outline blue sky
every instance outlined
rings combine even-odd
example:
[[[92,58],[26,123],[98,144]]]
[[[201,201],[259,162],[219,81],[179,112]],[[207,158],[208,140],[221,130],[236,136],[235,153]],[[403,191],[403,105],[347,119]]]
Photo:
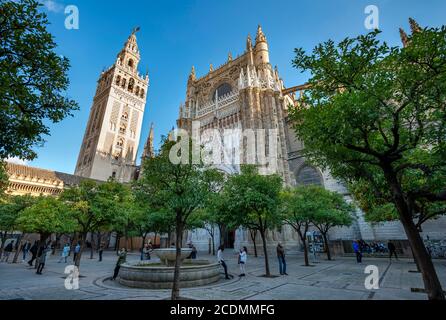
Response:
[[[141,30],[137,35],[142,59],[138,70],[143,73],[149,69],[150,82],[139,150],[140,156],[151,122],[155,123],[155,144],[159,143],[161,135],[167,133],[175,123],[178,113],[178,106],[184,100],[187,80],[192,65],[194,64],[198,77],[206,73],[211,62],[215,67],[225,62],[229,51],[235,56],[244,52],[247,34],[255,35],[257,25],[261,24],[269,43],[271,64],[276,65],[287,87],[304,83],[307,76],[294,69],[291,64],[294,48],[301,47],[308,51],[321,42],[330,39],[338,41],[346,37],[366,33],[364,22],[367,15],[363,12],[366,6],[372,4],[379,8],[379,27],[383,31],[382,38],[393,45],[399,45],[399,26],[409,30],[407,19],[413,16],[421,25],[438,26],[445,23],[446,1],[442,0],[419,1],[397,0],[327,0],[249,1],[221,0],[217,1],[185,0],[136,0],[128,1],[102,0],[60,0],[54,1],[44,1],[50,22],[49,30],[55,37],[58,46],[57,52],[70,58],[71,66],[69,77],[71,82],[67,95],[76,100],[80,106],[80,110],[58,124],[50,124],[51,136],[47,136],[45,146],[37,148],[38,158],[28,164],[35,166],[69,173],[73,173],[96,87],[96,82],[103,68],[111,66],[133,27],[140,26]],[[67,30],[64,26],[64,7],[71,4],[79,8],[79,30]]]

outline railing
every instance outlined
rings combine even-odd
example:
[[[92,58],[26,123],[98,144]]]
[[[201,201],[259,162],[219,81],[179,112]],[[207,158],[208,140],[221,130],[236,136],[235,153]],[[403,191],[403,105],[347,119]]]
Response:
[[[197,111],[196,117],[200,117],[205,115],[214,111],[217,111],[217,114],[221,113],[221,110],[232,105],[237,102],[238,102],[239,98],[239,93],[236,89],[218,98],[217,101],[213,101],[206,104]]]

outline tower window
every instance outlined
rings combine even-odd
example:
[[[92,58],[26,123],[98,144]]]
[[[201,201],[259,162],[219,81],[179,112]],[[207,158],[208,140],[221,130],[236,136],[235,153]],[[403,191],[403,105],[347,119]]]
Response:
[[[116,171],[113,171],[112,174],[111,178],[112,177],[114,180],[116,177]]]
[[[117,147],[122,148],[124,144],[124,140],[125,139],[122,138],[118,139],[116,146],[117,144]]]
[[[134,84],[134,80],[132,77],[129,81],[128,87],[128,91],[131,92],[133,92]]]
[[[116,85],[118,85],[119,86],[121,81],[121,77],[119,74],[116,79]]]
[[[139,95],[139,93],[140,89],[138,85],[135,90],[135,93],[138,97]]]
[[[127,120],[128,118],[128,113],[126,112],[124,112],[121,117],[122,119]]]
[[[134,63],[132,59],[129,59],[128,62],[128,66],[132,69],[133,69]]]
[[[143,98],[144,98],[145,93],[144,89],[141,89],[140,93],[140,97]]]
[[[122,85],[121,83],[122,88],[125,88],[126,84],[126,80],[124,77],[122,80]]]
[[[123,123],[120,127],[120,132],[121,134],[125,134],[126,130],[126,127]]]

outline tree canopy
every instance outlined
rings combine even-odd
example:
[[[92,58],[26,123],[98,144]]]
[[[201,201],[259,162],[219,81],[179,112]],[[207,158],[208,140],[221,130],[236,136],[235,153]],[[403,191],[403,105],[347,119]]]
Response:
[[[376,31],[353,38],[347,38],[337,44],[330,40],[315,47],[312,53],[308,54],[302,49],[295,49],[294,66],[303,71],[310,71],[309,89],[305,92],[299,106],[290,111],[297,135],[305,144],[304,154],[312,163],[330,171],[336,177],[345,181],[350,185],[364,183],[377,194],[389,192],[387,198],[393,202],[413,250],[415,259],[419,262],[428,295],[432,299],[445,299],[433,265],[413,220],[419,210],[420,202],[441,203],[446,200],[446,146],[444,138],[446,131],[445,101],[446,93],[446,27],[422,29],[415,21],[410,20],[412,34],[406,37],[404,47],[392,47],[378,39],[380,31]]]
[[[260,175],[257,168],[252,165],[241,165],[241,173],[229,177],[228,181],[224,188],[225,198],[230,200],[227,206],[227,220],[238,226],[242,226],[249,229],[258,230],[262,239],[265,262],[265,268],[266,276],[270,276],[269,264],[266,243],[266,231],[280,227],[281,221],[278,211],[280,200],[279,195],[282,188],[282,180],[280,176],[276,175]]]
[[[22,158],[31,159],[35,158],[36,154],[33,147],[44,143],[43,136],[49,134],[48,122],[59,122],[78,108],[77,104],[63,94],[70,84],[67,73],[69,68],[69,60],[56,52],[56,44],[52,35],[47,31],[48,21],[45,13],[39,10],[41,5],[35,0],[21,0],[19,1],[0,1],[0,103],[1,107],[0,114],[0,159],[16,156]]]

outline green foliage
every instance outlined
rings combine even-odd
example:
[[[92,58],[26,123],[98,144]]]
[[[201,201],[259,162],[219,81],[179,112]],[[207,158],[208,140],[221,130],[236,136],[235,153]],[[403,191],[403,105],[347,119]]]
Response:
[[[153,211],[149,213],[147,219],[148,222],[147,229],[148,230],[152,232],[159,233],[157,234],[167,233],[172,226],[174,222],[174,217],[172,213],[171,212]]]
[[[268,256],[266,245],[266,231],[281,226],[281,217],[278,211],[280,203],[280,193],[282,189],[282,180],[280,176],[276,175],[260,175],[256,166],[250,165],[242,165],[240,174],[230,176],[223,189],[224,199],[222,203],[226,209],[225,219],[230,225],[237,226],[242,226],[250,230],[258,230],[262,239],[266,276],[270,276]]]
[[[192,155],[183,150],[179,150],[176,154],[186,152],[185,160],[177,164],[172,162],[169,155],[175,151],[179,145],[191,146],[191,140],[183,141],[179,138],[177,142],[164,139],[160,152],[155,156],[144,161],[142,175],[135,185],[134,189],[138,197],[144,201],[152,208],[156,211],[163,212],[173,216],[174,220],[173,228],[176,233],[176,259],[171,298],[175,301],[179,296],[180,254],[182,239],[182,234],[185,229],[201,223],[198,219],[197,210],[202,209],[209,194],[208,182],[205,167],[201,164],[195,164],[192,160]]]
[[[345,39],[336,46],[332,40],[317,46],[309,56],[301,49],[297,49],[294,64],[299,69],[312,71],[311,87],[305,94],[300,107],[291,112],[297,134],[305,143],[305,155],[315,164],[323,168],[328,168],[337,177],[349,182],[352,189],[363,189],[365,185],[357,186],[353,185],[367,183],[368,189],[375,193],[380,205],[393,200],[392,191],[385,191],[389,186],[388,172],[394,175],[404,194],[416,205],[416,201],[444,201],[446,197],[446,151],[444,137],[446,133],[444,104],[446,97],[446,27],[426,29],[409,36],[409,44],[406,48],[390,47],[377,39],[378,31],[352,39]],[[371,201],[361,201],[372,205]]]
[[[312,200],[317,202],[318,209],[313,212],[312,224],[318,228],[324,235],[333,227],[350,226],[353,220],[352,214],[354,213],[355,209],[351,204],[347,204],[341,194],[327,190],[322,187],[317,186],[305,187],[311,189],[312,195],[310,199],[306,198],[306,202]]]
[[[11,231],[18,227],[18,218],[22,211],[27,208],[33,205],[36,201],[36,199],[28,195],[23,196],[10,196],[0,201],[0,230]]]
[[[420,229],[414,222],[421,211],[422,220],[433,218],[444,213],[444,204],[446,200],[446,112],[446,27],[420,29],[411,21],[413,33],[409,36],[406,47],[391,47],[378,39],[379,30],[352,39],[348,38],[337,44],[330,40],[315,47],[311,54],[306,54],[303,49],[296,49],[293,63],[298,69],[311,72],[310,87],[306,92],[298,108],[291,108],[290,117],[293,121],[297,135],[305,144],[304,156],[314,164],[324,169],[329,169],[334,176],[346,182],[357,196],[362,207],[373,208],[365,211],[375,219],[392,219],[394,213],[390,204],[394,206],[403,225],[415,257],[422,273],[429,299],[446,299],[434,267],[419,233]],[[368,189],[364,197],[357,190]],[[380,208],[373,210],[377,204]]]
[[[109,226],[114,222],[116,222],[118,217],[126,217],[132,208],[131,204],[132,196],[129,186],[113,181],[109,181],[99,184],[91,180],[83,180],[78,186],[67,189],[62,193],[61,198],[69,207],[71,215],[77,222],[77,231],[84,234],[96,231],[101,228]]]
[[[256,167],[251,165],[242,165],[240,174],[231,176],[224,188],[224,196],[226,201],[222,202],[226,208],[229,216],[226,220],[231,224],[241,226],[250,229],[262,231],[280,226],[280,216],[277,211],[279,204],[279,196],[282,186],[282,180],[280,176],[276,175],[270,175],[268,176],[259,174]]]
[[[169,156],[170,151],[175,142],[165,140],[159,154],[152,158],[147,159],[143,164],[143,171],[142,176],[135,185],[135,191],[138,198],[160,212],[168,212],[173,213],[180,224],[185,227],[191,214],[197,209],[203,206],[203,204],[208,195],[207,183],[204,179],[204,167],[200,164],[193,164],[191,160],[186,164],[175,164],[170,161]]]
[[[8,184],[8,175],[6,171],[6,163],[0,159],[0,197],[1,199],[4,194],[4,192],[7,188]]]
[[[50,133],[46,121],[59,122],[73,111],[78,109],[77,103],[63,95],[69,84],[67,73],[69,66],[68,59],[57,54],[55,50],[56,46],[52,35],[47,31],[48,21],[45,13],[39,10],[40,3],[33,0],[22,0],[18,1],[0,1],[0,103],[1,107],[0,116],[0,159],[15,156],[32,160],[37,154],[31,149],[35,144],[40,145],[44,143],[42,136]]]
[[[324,208],[323,202],[318,202],[318,193],[320,193],[321,187],[310,185],[308,186],[299,186],[295,188],[289,188],[283,191],[280,196],[281,198],[281,217],[286,223],[294,228],[298,232],[301,237],[305,237],[305,233],[310,225],[311,225],[317,214],[322,215]]]
[[[70,211],[66,204],[54,197],[49,196],[47,197],[40,197],[33,200],[34,204],[25,208],[24,210],[20,211],[17,221],[17,224],[22,231],[28,233],[36,233],[45,234],[74,232],[77,223],[71,218]],[[27,202],[31,198],[25,198],[21,200],[23,206],[23,201]]]
[[[209,191],[204,203],[204,208],[199,212],[200,218],[203,224],[202,228],[203,227],[209,231],[214,228],[218,225],[226,224],[230,224],[230,221],[226,221],[225,216],[227,211],[228,203],[226,195],[223,191],[226,181],[226,177],[222,172],[215,169],[209,169],[204,172],[204,179],[207,186],[208,191]]]

